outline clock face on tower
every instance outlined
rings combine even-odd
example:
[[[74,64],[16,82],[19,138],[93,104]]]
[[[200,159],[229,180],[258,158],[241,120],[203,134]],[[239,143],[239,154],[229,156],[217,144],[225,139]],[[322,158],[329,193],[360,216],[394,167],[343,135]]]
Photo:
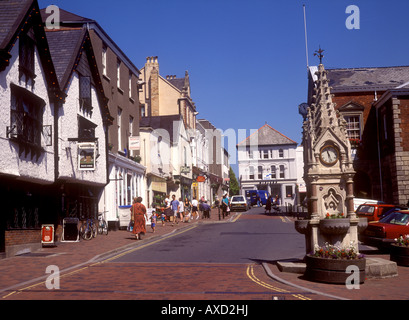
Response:
[[[323,147],[322,146],[320,153],[320,158],[322,163],[329,166],[333,165],[338,161],[339,155],[338,149],[332,145],[327,145]]]

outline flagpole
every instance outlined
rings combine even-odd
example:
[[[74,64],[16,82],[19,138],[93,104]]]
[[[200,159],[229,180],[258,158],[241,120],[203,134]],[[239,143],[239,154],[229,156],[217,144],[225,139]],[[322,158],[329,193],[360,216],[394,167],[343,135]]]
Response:
[[[305,4],[303,4],[304,21],[305,40],[306,54],[307,69],[309,68],[308,53],[308,49],[307,32],[306,19],[306,15]]]

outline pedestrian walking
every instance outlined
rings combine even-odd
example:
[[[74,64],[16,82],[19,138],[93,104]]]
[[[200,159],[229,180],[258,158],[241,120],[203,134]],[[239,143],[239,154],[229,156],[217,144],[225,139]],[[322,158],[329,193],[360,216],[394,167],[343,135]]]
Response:
[[[203,206],[203,204],[205,200],[203,196],[202,196],[199,201],[199,210],[201,213],[202,219],[204,219]]]
[[[177,200],[175,195],[172,195],[171,208],[173,213],[173,217],[174,221],[173,221],[172,225],[173,227],[175,222],[178,223],[177,221],[177,217],[179,212],[179,201]]]
[[[184,204],[181,197],[180,199],[179,197],[179,218],[180,218],[179,222],[183,222],[184,220]]]
[[[228,199],[227,194],[224,194],[223,197],[221,207],[222,208],[223,220],[227,215],[227,211],[229,207],[229,197]]]
[[[214,207],[217,208],[219,220],[221,220],[220,209],[220,202],[217,195],[216,197],[215,195],[215,198]]]
[[[267,210],[270,215],[271,213],[272,201],[272,197],[270,194],[266,202],[265,210],[265,214],[267,214]]]
[[[261,200],[259,195],[257,194],[256,196],[257,206],[260,207]]]
[[[210,211],[211,209],[209,205],[208,205],[206,200],[202,203],[203,217],[201,218],[206,219],[210,219]]]
[[[194,197],[192,201],[192,218],[193,220],[195,216],[197,221],[198,217],[199,219],[198,210],[198,200],[197,202],[196,197]]]
[[[191,214],[191,204],[188,198],[186,196],[185,199],[184,203],[185,215],[185,220],[183,221],[188,222],[189,222]]]
[[[275,203],[278,207],[280,204],[280,200],[278,195],[276,195],[275,199]]]
[[[169,195],[167,195],[164,201],[165,207],[164,212],[165,218],[165,222],[166,220],[170,221],[171,218],[169,217],[173,216],[173,212],[171,206],[171,200],[169,199]],[[164,223],[163,224],[164,226]]]
[[[152,213],[151,220],[151,224],[152,232],[155,233],[155,229],[157,220],[157,215],[155,209]]]
[[[145,234],[146,232],[146,222],[145,218],[147,218],[147,214],[146,207],[141,203],[142,201],[142,197],[138,197],[134,199],[134,202],[131,208],[131,218],[134,222],[134,226],[132,232],[135,236],[136,239],[141,239],[141,236]]]
[[[163,226],[165,226],[165,221],[166,217],[164,209],[162,207],[161,212],[161,216],[160,214],[162,225]]]

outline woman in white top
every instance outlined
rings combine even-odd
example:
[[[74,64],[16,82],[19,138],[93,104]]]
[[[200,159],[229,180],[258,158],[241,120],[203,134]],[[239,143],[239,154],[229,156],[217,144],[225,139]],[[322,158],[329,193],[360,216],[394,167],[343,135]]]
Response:
[[[192,201],[192,217],[196,216],[196,221],[199,217],[198,212],[198,202],[195,197],[194,197]]]

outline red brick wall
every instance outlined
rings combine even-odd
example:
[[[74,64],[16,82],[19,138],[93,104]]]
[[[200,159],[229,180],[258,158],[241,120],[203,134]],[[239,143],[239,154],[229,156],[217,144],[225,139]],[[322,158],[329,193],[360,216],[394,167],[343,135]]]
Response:
[[[355,93],[335,93],[333,100],[336,104],[336,109],[337,109],[350,102],[354,102],[356,104],[364,106],[365,108],[363,115],[364,127],[368,116],[371,110],[372,105],[374,101],[374,97],[375,97],[374,93],[357,92]],[[384,93],[379,91],[377,94],[378,98]]]
[[[41,232],[40,228],[35,230],[6,230],[5,233],[5,247],[9,246],[25,244],[32,243],[41,243]]]

